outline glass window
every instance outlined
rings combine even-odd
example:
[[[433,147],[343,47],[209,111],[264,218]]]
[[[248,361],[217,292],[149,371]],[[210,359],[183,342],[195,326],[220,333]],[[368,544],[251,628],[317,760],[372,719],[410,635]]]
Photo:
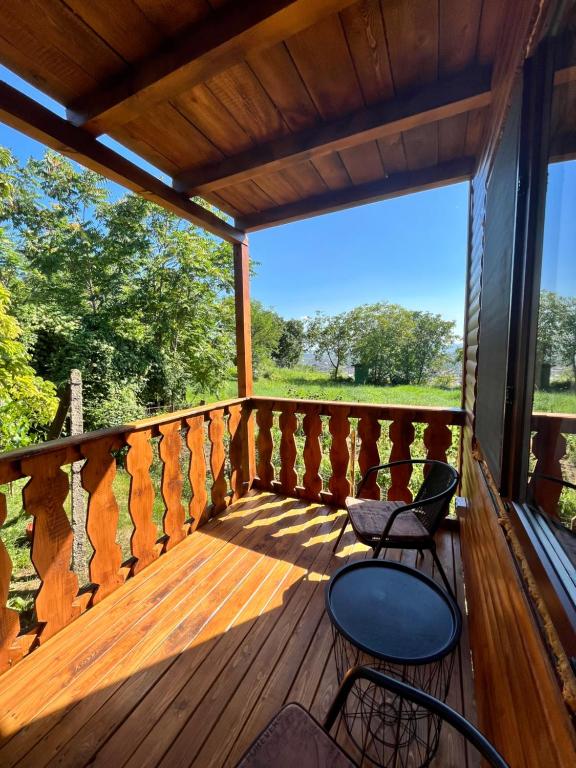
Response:
[[[536,351],[536,370],[533,401],[532,438],[528,500],[546,516],[551,530],[568,558],[576,565],[576,82],[561,65],[556,74],[552,110],[550,144]],[[576,60],[576,45],[565,45],[560,62]]]

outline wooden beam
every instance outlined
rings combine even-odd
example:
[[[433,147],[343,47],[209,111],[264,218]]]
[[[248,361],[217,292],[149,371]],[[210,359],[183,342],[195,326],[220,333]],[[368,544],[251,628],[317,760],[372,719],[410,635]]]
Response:
[[[236,225],[247,231],[254,231],[268,227],[365,204],[471,179],[475,166],[475,159],[466,157],[419,170],[394,174],[384,179],[327,193],[244,216],[236,221]]]
[[[576,80],[576,65],[571,65],[556,71],[554,77],[554,85],[557,86],[567,84]]]
[[[260,174],[277,172],[297,162],[308,161],[331,152],[340,151],[374,140],[393,135],[476,109],[488,106],[490,102],[490,70],[477,68],[448,81],[434,83],[406,98],[398,99],[364,109],[338,120],[277,139],[216,163],[179,174],[174,180],[175,189],[193,194],[202,194],[250,179]]]
[[[210,78],[244,59],[248,53],[269,47],[312,25],[327,15],[337,12],[357,0],[248,0],[233,0],[183,32],[176,38],[166,42],[154,53],[104,82],[94,91],[85,95],[70,106],[69,117],[75,124],[84,126],[94,133],[105,133],[113,126],[129,121],[156,102],[166,100]]]
[[[196,225],[201,227],[231,243],[244,242],[244,233],[221,219],[213,213],[194,202],[98,141],[83,129],[78,128],[4,82],[0,81],[0,120],[5,123],[96,172],[124,186]]]
[[[560,134],[554,137],[551,141],[549,160],[550,163],[557,163],[576,159],[576,131],[567,133]]]
[[[237,374],[238,378],[238,392],[240,397],[251,397],[253,389],[252,354],[251,329],[251,318],[249,276],[250,265],[248,243],[246,239],[243,243],[234,245],[234,271],[235,293],[236,341]]]

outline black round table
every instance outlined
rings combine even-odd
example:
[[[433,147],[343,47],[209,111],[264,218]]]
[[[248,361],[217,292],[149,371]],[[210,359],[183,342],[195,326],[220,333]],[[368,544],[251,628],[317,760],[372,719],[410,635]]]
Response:
[[[326,607],[334,632],[334,646],[338,676],[340,681],[348,669],[358,664],[365,664],[404,681],[444,701],[447,697],[454,660],[454,651],[459,641],[462,623],[461,614],[456,603],[439,585],[418,570],[393,561],[371,559],[346,565],[333,575],[326,589]],[[427,766],[437,750],[440,733],[441,720],[417,706],[381,690],[366,681],[357,681],[344,709],[344,719],[350,735],[363,757],[380,766],[413,765]]]

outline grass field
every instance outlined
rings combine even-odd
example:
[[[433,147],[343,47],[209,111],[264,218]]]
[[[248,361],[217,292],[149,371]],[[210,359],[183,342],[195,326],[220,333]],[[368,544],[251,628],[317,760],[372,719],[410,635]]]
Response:
[[[375,403],[451,407],[461,407],[461,388],[443,388],[426,385],[384,386],[357,385],[350,381],[333,381],[328,374],[308,367],[298,367],[293,369],[272,369],[269,373],[257,378],[254,383],[255,395],[308,399],[345,401]],[[534,409],[549,412],[576,413],[576,392],[536,392]],[[195,398],[189,397],[194,401],[201,399],[206,402],[234,397],[237,392],[235,380],[230,379],[223,382],[221,388],[216,391],[203,393]]]

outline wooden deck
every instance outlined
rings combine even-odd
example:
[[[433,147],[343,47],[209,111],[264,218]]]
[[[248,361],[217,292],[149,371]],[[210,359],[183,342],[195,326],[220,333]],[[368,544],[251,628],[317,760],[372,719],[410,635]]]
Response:
[[[330,574],[350,558],[364,557],[367,550],[347,532],[335,556],[331,547],[341,524],[343,511],[262,492],[252,492],[192,535],[63,630],[3,676],[0,698],[0,766],[126,766],[233,766],[254,736],[285,701],[297,700],[321,719],[336,689],[331,630],[324,609],[324,586]],[[473,720],[473,695],[466,626],[448,702]],[[440,536],[439,553],[463,603],[459,535],[446,531]],[[445,729],[436,765],[462,766],[468,763],[462,739]],[[390,554],[414,565],[414,552]]]

